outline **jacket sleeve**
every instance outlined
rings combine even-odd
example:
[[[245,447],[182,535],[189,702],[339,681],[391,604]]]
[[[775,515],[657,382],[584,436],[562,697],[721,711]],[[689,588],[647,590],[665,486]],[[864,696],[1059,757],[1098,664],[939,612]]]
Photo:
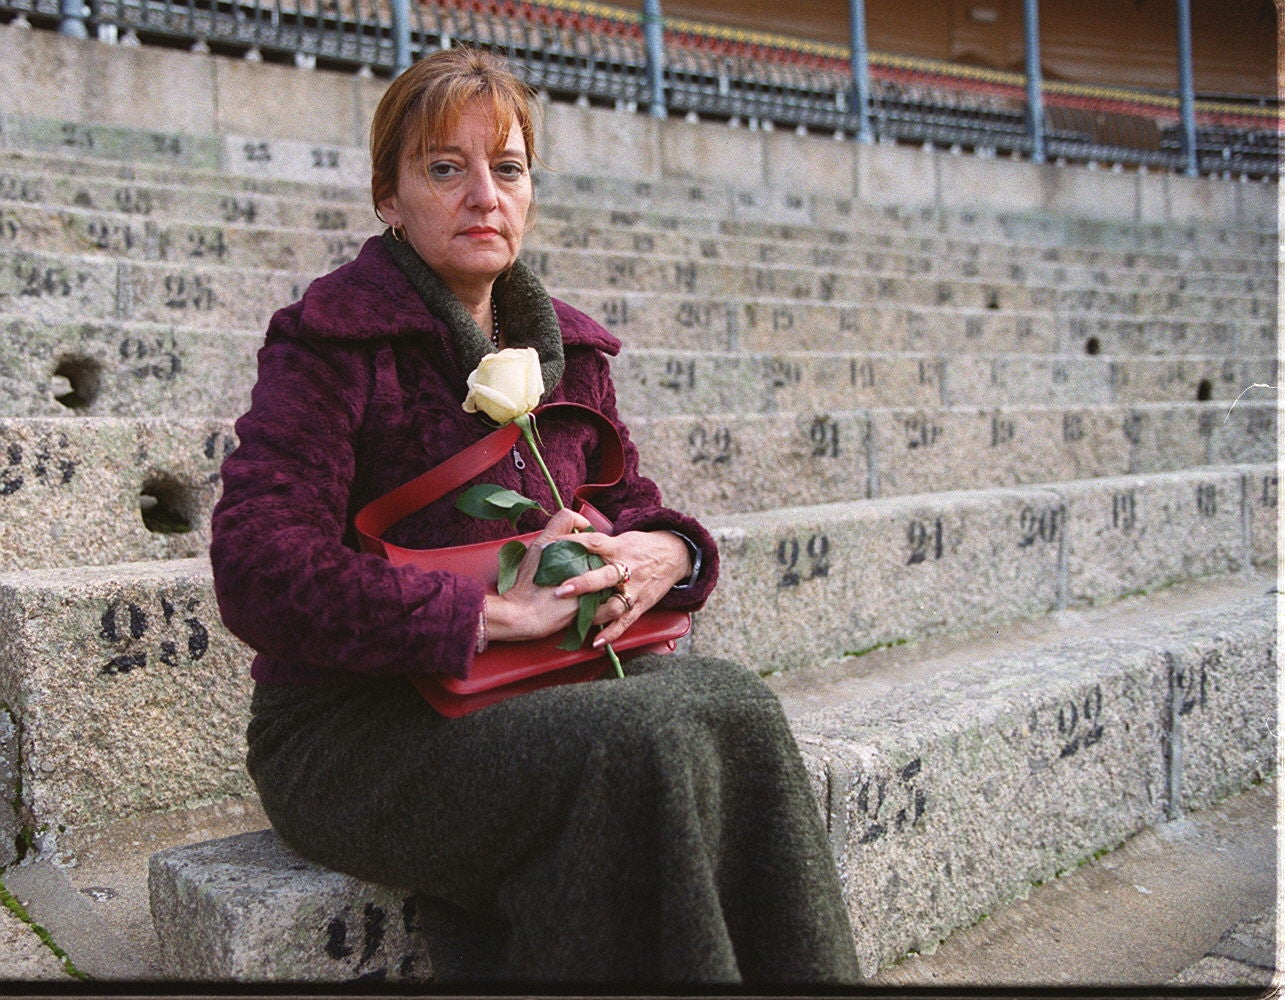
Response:
[[[716,542],[706,528],[694,518],[663,505],[661,491],[655,482],[639,472],[639,454],[618,412],[614,387],[605,357],[596,351],[591,353],[599,370],[586,382],[596,388],[592,405],[616,426],[624,445],[625,471],[618,485],[594,497],[594,504],[612,520],[616,532],[666,530],[677,532],[691,541],[701,553],[699,572],[689,587],[671,590],[657,605],[663,609],[693,611],[703,606],[716,584],[719,572],[719,554]]]
[[[369,363],[360,351],[271,337],[259,355],[259,376],[248,412],[235,425],[240,444],[222,465],[223,495],[213,514],[211,554],[216,595],[224,622],[232,632],[256,650],[300,664],[377,675],[430,672],[466,677],[470,666],[484,594],[482,584],[465,576],[399,567],[344,544],[356,465],[354,445],[371,380]],[[280,313],[273,324],[290,321]]]

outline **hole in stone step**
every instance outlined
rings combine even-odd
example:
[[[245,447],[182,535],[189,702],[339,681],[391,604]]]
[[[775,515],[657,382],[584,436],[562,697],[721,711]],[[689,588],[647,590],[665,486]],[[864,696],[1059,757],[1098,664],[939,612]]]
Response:
[[[998,290],[992,289],[988,289],[986,299],[986,308],[989,310],[998,310],[1000,307]]]
[[[1198,402],[1211,401],[1213,397],[1213,392],[1212,383],[1207,379],[1202,379],[1198,384],[1196,397]]]
[[[191,491],[170,477],[158,476],[147,479],[141,491],[139,501],[139,508],[145,527],[151,532],[165,534],[178,534],[191,532],[196,505]]]
[[[59,361],[52,377],[55,399],[64,406],[70,409],[80,409],[88,407],[96,401],[101,387],[101,364],[94,359],[85,357],[66,357]]]
[[[1099,354],[1101,347],[1099,339],[1095,337],[1090,337],[1085,344],[1085,351],[1087,355],[1094,356]]]

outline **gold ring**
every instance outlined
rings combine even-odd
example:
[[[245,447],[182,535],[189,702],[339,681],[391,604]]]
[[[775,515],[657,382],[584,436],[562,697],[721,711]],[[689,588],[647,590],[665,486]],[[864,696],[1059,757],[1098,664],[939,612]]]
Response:
[[[614,587],[621,588],[631,580],[631,571],[628,565],[618,561],[613,561],[612,564],[618,571],[619,577]]]
[[[624,604],[627,613],[633,609],[634,603],[632,598],[627,591],[622,589],[613,591],[611,597],[616,598],[620,598]]]

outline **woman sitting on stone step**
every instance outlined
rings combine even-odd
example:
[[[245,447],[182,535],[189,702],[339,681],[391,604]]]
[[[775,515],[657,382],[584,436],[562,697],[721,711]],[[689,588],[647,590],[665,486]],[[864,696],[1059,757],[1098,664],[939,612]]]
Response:
[[[212,556],[219,605],[228,628],[256,650],[248,766],[274,828],[301,854],[333,869],[444,900],[493,933],[503,952],[498,964],[456,973],[510,981],[654,984],[763,983],[822,984],[856,979],[855,946],[825,833],[799,753],[774,694],[745,666],[707,657],[643,655],[625,662],[626,678],[545,688],[454,719],[439,715],[406,679],[415,674],[465,675],[484,644],[553,635],[573,622],[580,594],[618,587],[593,619],[609,643],[649,606],[696,610],[718,576],[715,542],[695,520],[664,507],[618,418],[608,363],[621,344],[597,322],[550,296],[517,256],[532,213],[533,124],[529,90],[492,55],[459,49],[431,54],[395,80],[382,99],[372,124],[373,200],[387,230],[271,319],[250,409],[236,424],[240,445],[223,466],[223,496],[214,514]],[[616,423],[626,443],[626,476],[595,501],[616,531],[596,534],[582,516],[563,509],[550,518],[502,597],[468,576],[398,566],[357,549],[352,518],[362,506],[456,453],[493,429],[463,406],[467,378],[484,356],[504,346],[538,350],[546,401],[580,401]],[[505,525],[468,517],[443,500],[397,525],[398,544],[426,549],[494,538]],[[555,480],[568,492],[596,472],[593,442],[570,423],[541,424],[541,451]],[[537,548],[572,533],[606,563],[557,587],[533,584]],[[555,508],[537,465],[516,452],[483,476]],[[523,530],[539,529],[544,515],[526,513]]]

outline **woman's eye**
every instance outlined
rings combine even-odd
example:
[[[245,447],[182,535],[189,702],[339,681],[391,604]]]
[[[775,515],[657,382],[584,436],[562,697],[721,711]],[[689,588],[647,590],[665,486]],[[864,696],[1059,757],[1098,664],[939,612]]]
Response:
[[[455,164],[445,161],[437,161],[429,165],[428,170],[429,176],[435,178],[444,178],[452,176],[458,172],[460,168]]]
[[[525,172],[525,166],[516,162],[506,162],[498,165],[495,169],[502,177],[509,179],[516,179],[522,176]]]

